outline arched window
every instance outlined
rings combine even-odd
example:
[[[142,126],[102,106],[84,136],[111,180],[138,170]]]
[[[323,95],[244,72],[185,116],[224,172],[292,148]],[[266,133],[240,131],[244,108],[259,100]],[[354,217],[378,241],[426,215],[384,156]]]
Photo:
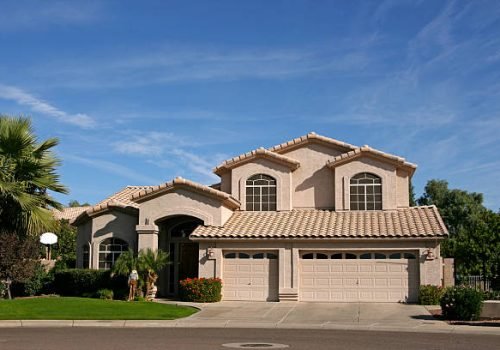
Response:
[[[128,250],[128,245],[125,241],[118,238],[107,238],[100,243],[99,248],[99,269],[111,269],[118,258],[122,253]]]
[[[90,248],[88,243],[87,243],[83,245],[82,252],[82,260],[83,260],[82,264],[84,269],[88,269],[90,266]]]
[[[258,174],[251,177],[246,180],[246,211],[276,211],[276,180],[268,175]]]
[[[360,173],[351,178],[350,183],[350,210],[382,210],[382,182],[380,177],[369,173]]]

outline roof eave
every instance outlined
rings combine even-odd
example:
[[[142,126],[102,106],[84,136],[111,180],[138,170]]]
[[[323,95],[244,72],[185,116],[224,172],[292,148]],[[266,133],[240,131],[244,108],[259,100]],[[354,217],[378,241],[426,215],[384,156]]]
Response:
[[[294,171],[300,167],[300,162],[285,156],[278,154],[274,154],[271,152],[262,148],[261,149],[255,150],[247,154],[242,155],[231,159],[224,162],[220,165],[213,169],[214,173],[219,176],[235,168],[248,163],[258,158],[263,159],[286,166],[292,171]]]
[[[404,158],[393,156],[386,156],[368,151],[354,151],[351,155],[344,156],[340,156],[333,160],[327,161],[327,165],[330,169],[334,169],[338,166],[343,165],[362,157],[367,157],[381,161],[393,165],[397,168],[403,169],[408,171],[410,178],[412,177],[417,168],[417,165],[406,161],[405,162]]]

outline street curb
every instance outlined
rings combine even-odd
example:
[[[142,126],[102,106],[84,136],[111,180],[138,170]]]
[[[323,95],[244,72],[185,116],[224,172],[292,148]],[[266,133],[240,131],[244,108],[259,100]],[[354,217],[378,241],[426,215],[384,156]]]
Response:
[[[500,335],[500,327],[480,327],[456,325],[452,325],[430,324],[424,324],[413,327],[395,326],[390,326],[376,323],[369,325],[335,324],[328,323],[318,324],[286,324],[270,322],[247,322],[240,320],[227,320],[204,322],[201,320],[188,320],[188,318],[173,320],[0,320],[0,329],[15,328],[85,328],[89,327],[98,328],[210,328],[219,329],[223,328],[274,329],[303,329],[326,330],[347,330],[368,331],[391,332],[432,333],[455,334],[478,334]]]

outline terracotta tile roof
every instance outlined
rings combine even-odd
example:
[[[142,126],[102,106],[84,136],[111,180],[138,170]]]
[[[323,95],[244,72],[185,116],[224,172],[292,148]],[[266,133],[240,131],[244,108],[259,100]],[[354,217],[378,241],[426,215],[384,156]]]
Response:
[[[408,162],[404,158],[386,153],[372,148],[367,145],[362,146],[356,149],[340,155],[327,162],[327,166],[333,168],[341,164],[343,164],[356,158],[366,155],[371,156],[377,158],[383,158],[390,161],[395,165],[399,167],[403,167],[410,171],[411,176],[413,174],[417,167],[415,164]]]
[[[241,239],[264,238],[300,238],[304,239],[325,238],[342,238],[349,239],[372,238],[437,238],[447,236],[448,232],[435,206],[422,206],[386,211],[350,211],[340,212],[321,210],[297,210],[278,212],[260,212],[236,211],[223,227],[199,226],[190,237],[194,239],[215,238]]]
[[[100,202],[95,205],[97,206],[102,205],[107,203],[111,201],[123,203],[123,204],[138,208],[138,204],[132,201],[132,196],[142,191],[151,189],[156,186],[128,186]]]
[[[119,191],[95,205],[90,207],[86,207],[87,209],[82,211],[76,216],[71,220],[70,220],[72,224],[76,224],[79,220],[87,216],[90,216],[109,209],[113,208],[132,209],[130,210],[138,209],[138,204],[132,201],[131,197],[135,194],[150,188],[154,186],[128,186],[123,189]]]
[[[244,154],[243,154],[225,161],[212,170],[216,174],[220,174],[239,165],[243,164],[252,160],[256,158],[265,158],[279,163],[287,166],[294,170],[298,168],[300,164],[297,160],[272,152],[263,148],[260,148]]]
[[[289,150],[297,147],[303,144],[311,142],[317,142],[324,143],[336,146],[346,151],[353,150],[358,147],[350,144],[317,134],[313,132],[308,133],[308,134],[281,144],[274,146],[268,149],[269,151],[278,153],[282,153]]]
[[[186,187],[199,193],[220,199],[226,206],[232,209],[236,209],[240,207],[240,202],[227,193],[208,186],[204,185],[179,177],[178,177],[171,181],[158,186],[152,186],[146,189],[137,192],[132,195],[131,199],[136,202],[141,202],[149,198],[154,197],[162,193],[167,192],[179,187]]]
[[[55,218],[55,219],[60,220],[64,219],[70,221],[71,221],[77,217],[83,212],[92,207],[88,206],[82,206],[80,207],[66,207],[61,210],[53,209],[52,211]]]

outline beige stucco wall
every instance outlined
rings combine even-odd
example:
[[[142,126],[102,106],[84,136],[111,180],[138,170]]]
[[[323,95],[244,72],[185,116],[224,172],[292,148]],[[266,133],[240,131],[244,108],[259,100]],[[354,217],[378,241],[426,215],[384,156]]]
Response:
[[[357,241],[296,241],[224,241],[214,242],[200,241],[199,257],[200,259],[199,276],[207,278],[218,277],[224,280],[223,271],[223,251],[228,250],[269,250],[279,252],[279,294],[298,294],[299,288],[299,277],[300,251],[307,251],[387,251],[394,250],[411,252],[419,256],[419,276],[420,284],[426,284],[441,285],[441,260],[439,256],[439,245],[436,241],[415,240],[411,241],[401,240]],[[431,260],[426,260],[428,248],[433,248],[437,258]],[[213,258],[207,257],[207,250],[209,246],[214,252]]]
[[[327,161],[331,160],[336,156],[340,155],[341,151],[333,147],[315,143],[311,143],[282,154],[300,162],[300,167],[292,173],[293,208],[333,209],[335,205],[334,195],[335,191],[334,172],[326,166]]]
[[[397,169],[396,174],[396,204],[398,208],[409,207],[409,176],[408,172],[401,169]]]
[[[144,225],[147,221],[151,224],[155,224],[157,221],[170,216],[179,215],[189,215],[203,220],[205,225],[221,226],[228,220],[230,210],[224,207],[219,200],[194,192],[181,188],[161,195],[144,202],[140,203],[139,224]]]
[[[285,166],[268,160],[263,158],[258,158],[250,162],[242,165],[236,168],[232,169],[231,180],[231,192],[232,196],[240,201],[242,210],[246,210],[246,192],[245,188],[247,179],[256,174],[266,174],[276,179],[277,185],[277,211],[287,210],[291,210],[292,199],[291,182],[291,170]]]
[[[382,179],[382,208],[385,210],[397,208],[396,183],[396,168],[392,165],[367,157],[363,157],[335,167],[335,188],[338,189],[335,194],[335,206],[336,210],[349,210],[350,208],[349,187],[351,178],[357,174],[362,172],[366,172],[374,174],[378,176]]]
[[[138,220],[136,215],[131,214],[113,210],[90,219],[78,227],[77,246],[77,267],[83,267],[83,245],[91,241],[91,249],[90,253],[91,263],[91,268],[98,269],[98,264],[99,244],[105,239],[113,237],[119,238],[125,240],[133,250],[137,250],[137,234],[135,228],[137,224]]]
[[[84,268],[83,263],[83,245],[90,245],[92,240],[92,220],[88,220],[82,224],[77,227],[76,248],[77,249],[76,254],[76,268]],[[86,265],[85,268],[89,268]]]

